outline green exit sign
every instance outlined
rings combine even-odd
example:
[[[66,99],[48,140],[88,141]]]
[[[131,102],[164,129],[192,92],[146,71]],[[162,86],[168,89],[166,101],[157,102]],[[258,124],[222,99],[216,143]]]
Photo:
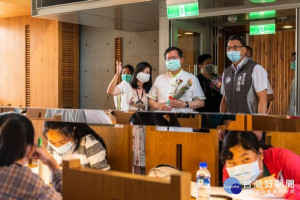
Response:
[[[274,10],[270,10],[268,11],[264,11],[254,12],[250,12],[249,15],[249,19],[252,20],[261,19],[274,18],[276,15],[276,11]]]
[[[256,35],[271,34],[275,34],[276,27],[275,24],[263,24],[259,25],[250,25],[250,35]]]
[[[275,0],[250,0],[251,2],[256,3],[272,3],[277,1]]]
[[[168,18],[176,18],[180,17],[195,16],[199,14],[198,2],[194,2],[196,3],[192,3],[176,5],[167,6],[167,14]]]

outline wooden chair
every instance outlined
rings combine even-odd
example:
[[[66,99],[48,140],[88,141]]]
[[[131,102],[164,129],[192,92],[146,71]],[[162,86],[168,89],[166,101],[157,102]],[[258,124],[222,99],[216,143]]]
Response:
[[[195,181],[196,172],[199,167],[199,162],[208,162],[208,168],[211,174],[211,185],[218,186],[219,170],[219,143],[218,130],[210,130],[209,133],[195,132],[180,132],[158,131],[155,130],[155,127],[147,127],[146,130],[146,173],[155,166],[159,164],[169,164],[175,166],[183,171],[189,172],[193,175],[192,178]]]
[[[15,109],[15,108],[10,106],[10,104],[7,105],[9,106],[2,106],[0,107],[0,111],[1,113],[6,112],[14,111]]]
[[[188,173],[183,173],[179,175],[172,175],[170,181],[138,175],[134,175],[122,172],[108,171],[103,171],[95,169],[85,168],[80,167],[80,163],[79,160],[73,160],[69,161],[64,161],[63,166],[63,200],[93,200],[97,199],[106,200],[154,200],[190,200],[190,185],[191,175]]]
[[[45,116],[45,114],[47,110],[46,108],[27,108],[26,117],[31,118],[29,119],[36,118],[44,118]]]
[[[114,112],[116,116],[116,124],[130,124],[129,120],[132,115],[135,112],[126,112],[118,111],[114,111]]]
[[[199,129],[201,128],[201,124],[202,116],[199,114],[198,114],[193,117],[187,118],[177,118],[182,128],[183,127],[190,127],[195,129]]]

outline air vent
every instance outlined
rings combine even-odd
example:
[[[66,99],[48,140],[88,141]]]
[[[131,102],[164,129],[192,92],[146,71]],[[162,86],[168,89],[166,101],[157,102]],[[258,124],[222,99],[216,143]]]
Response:
[[[62,23],[62,60],[62,69],[61,73],[62,83],[62,105],[60,106],[65,106],[69,107],[78,108],[78,93],[79,89],[78,76],[79,76],[78,71],[78,25],[74,24],[66,23]]]
[[[26,74],[25,80],[26,84],[25,93],[25,103],[26,107],[30,107],[30,73],[30,25],[25,25],[25,76]]]
[[[118,61],[122,61],[122,50],[121,52],[122,46],[122,39],[120,36],[119,38],[115,38],[115,64],[117,60]],[[121,82],[120,81],[120,76],[119,78],[117,83]],[[115,74],[116,72],[116,64],[115,66]]]

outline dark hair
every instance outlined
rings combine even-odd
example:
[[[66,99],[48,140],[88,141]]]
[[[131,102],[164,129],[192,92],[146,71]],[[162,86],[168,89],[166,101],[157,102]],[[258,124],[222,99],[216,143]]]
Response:
[[[131,83],[131,87],[135,89],[139,88],[138,87],[137,82],[137,74],[142,71],[146,68],[149,67],[150,69],[150,77],[149,81],[144,83],[143,86],[143,87],[147,94],[148,93],[152,86],[152,68],[150,64],[146,62],[141,62],[137,64],[135,69],[134,72],[133,77]]]
[[[230,131],[225,137],[222,146],[221,156],[221,160],[224,164],[226,160],[229,160],[233,158],[233,154],[231,153],[229,149],[237,145],[241,145],[245,150],[251,150],[257,153],[259,152],[259,148],[261,147],[257,137],[253,132],[252,132]]]
[[[246,44],[246,50],[247,48],[250,52],[252,57],[253,54],[253,51],[251,47],[247,45]]]
[[[90,134],[94,136],[102,145],[106,150],[106,146],[102,138],[92,129],[85,123],[77,123],[63,122],[49,121],[45,121],[44,126],[43,134],[46,139],[48,140],[47,138],[47,134],[50,128],[51,129],[56,129],[60,131],[65,135],[69,137],[73,137],[75,142],[77,142],[74,152],[79,148],[80,142],[83,137]],[[72,134],[73,132],[74,130],[74,134]],[[75,126],[75,131],[74,129]]]
[[[0,115],[0,124],[1,128],[0,135],[0,166],[8,166],[12,164],[16,161],[24,157],[25,155],[26,149],[28,145],[33,145],[34,139],[34,129],[32,124],[30,120],[26,117],[20,114],[14,113],[6,113]]]
[[[133,66],[128,64],[128,65],[123,66],[122,69],[122,73],[124,69],[127,68],[132,76],[133,72],[134,74],[134,67]]]
[[[295,56],[296,54],[296,52],[294,52],[293,51],[292,56]]]
[[[246,47],[246,41],[244,37],[239,35],[233,35],[229,37],[226,43],[226,46],[228,46],[228,42],[231,40],[236,40],[240,41],[241,45],[244,47]]]
[[[198,64],[202,65],[205,61],[206,60],[212,58],[212,56],[208,54],[203,54],[199,56],[198,59]]]
[[[183,56],[183,51],[177,47],[170,47],[166,49],[164,53],[164,58],[166,61],[166,54],[167,54],[172,51],[176,50],[177,51],[180,58],[184,57]]]

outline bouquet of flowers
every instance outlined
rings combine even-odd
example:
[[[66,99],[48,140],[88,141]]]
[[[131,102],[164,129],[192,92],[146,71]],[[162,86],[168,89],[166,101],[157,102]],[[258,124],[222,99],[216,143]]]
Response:
[[[214,89],[219,92],[220,92],[222,83],[222,77],[218,77],[217,79],[213,80],[211,80],[210,87]]]
[[[172,97],[169,97],[170,100],[179,100],[186,92],[192,85],[192,79],[189,79],[185,86],[181,87],[179,90],[178,87],[183,81],[180,79],[179,78],[179,83],[178,83],[176,88]]]

